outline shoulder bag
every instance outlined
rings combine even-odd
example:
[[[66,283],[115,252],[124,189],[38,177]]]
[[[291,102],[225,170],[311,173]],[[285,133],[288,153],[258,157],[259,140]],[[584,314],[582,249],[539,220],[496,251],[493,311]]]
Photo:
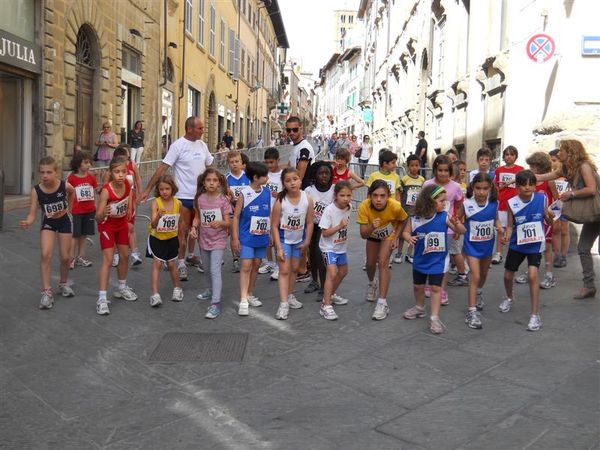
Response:
[[[600,222],[600,180],[597,172],[594,172],[594,176],[596,180],[596,193],[592,196],[584,197],[580,198],[576,197],[563,203],[562,210],[562,215],[572,222],[582,224],[587,223]],[[580,172],[578,172],[573,183],[573,191],[585,187],[583,178],[581,176]]]

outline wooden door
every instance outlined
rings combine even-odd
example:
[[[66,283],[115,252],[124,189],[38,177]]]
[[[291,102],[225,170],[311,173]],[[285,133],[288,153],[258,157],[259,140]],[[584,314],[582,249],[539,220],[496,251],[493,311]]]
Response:
[[[76,127],[76,143],[80,144],[83,150],[93,154],[95,150],[94,142],[96,138],[94,129],[93,118],[93,82],[94,70],[82,64],[77,64],[76,73],[76,109],[75,113]]]

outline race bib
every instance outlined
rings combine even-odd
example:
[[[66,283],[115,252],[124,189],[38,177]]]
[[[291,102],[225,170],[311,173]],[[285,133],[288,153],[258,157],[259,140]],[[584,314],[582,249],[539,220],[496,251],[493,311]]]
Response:
[[[421,189],[420,187],[408,187],[407,190],[406,205],[409,206],[414,206],[415,204]]]
[[[334,239],[334,244],[339,244],[343,243],[347,241],[347,227],[339,230],[338,229],[337,235]]]
[[[562,214],[562,209],[563,203],[561,200],[557,200],[549,206],[549,210],[554,214],[554,220],[559,220]]]
[[[563,181],[555,181],[555,184],[559,195],[567,191],[569,187],[569,183],[567,181],[561,180]]]
[[[315,223],[319,223],[320,220],[322,216],[323,212],[327,205],[319,201],[318,201],[314,203],[314,218]]]
[[[178,231],[179,214],[165,214],[159,218],[156,229],[156,231],[161,233],[164,232],[173,232]]]
[[[201,227],[210,227],[210,224],[214,222],[223,220],[221,209],[217,208],[218,209],[200,209],[200,223]]]
[[[395,191],[395,183],[393,181],[389,180],[384,180],[388,185],[389,189],[392,195]]]
[[[305,225],[305,214],[284,213],[280,225],[281,229],[288,231],[294,231],[303,230]]]
[[[527,222],[517,226],[517,245],[522,245],[543,242],[545,239],[543,228],[541,222]]]
[[[265,185],[267,189],[271,192],[278,192],[278,185],[273,183],[268,183]]]
[[[78,202],[89,201],[94,201],[94,190],[92,186],[88,184],[83,184],[75,187],[76,198]]]
[[[392,223],[388,223],[386,226],[382,227],[376,229],[372,231],[371,237],[382,240],[386,239],[393,234],[394,230]]]
[[[110,212],[109,216],[115,218],[121,218],[126,216],[127,215],[128,205],[128,198],[126,198],[120,201],[111,203],[110,206]]]
[[[252,216],[250,226],[250,233],[253,235],[265,235],[269,234],[270,230],[270,218],[268,217]]]
[[[431,232],[426,234],[424,238],[425,244],[423,254],[426,254],[436,252],[446,252],[445,237],[445,232]]]
[[[244,188],[246,186],[236,186],[234,187],[233,188],[233,192],[236,199],[237,199]]]
[[[513,185],[515,181],[516,175],[512,173],[501,173],[500,176],[500,182],[510,185]]]
[[[470,227],[469,240],[472,242],[482,242],[492,240],[494,237],[494,223],[493,219],[492,220],[480,222],[476,221],[470,221]]]
[[[56,203],[45,204],[43,205],[43,209],[47,217],[54,214],[59,213],[66,209],[66,205],[64,201],[54,202]]]

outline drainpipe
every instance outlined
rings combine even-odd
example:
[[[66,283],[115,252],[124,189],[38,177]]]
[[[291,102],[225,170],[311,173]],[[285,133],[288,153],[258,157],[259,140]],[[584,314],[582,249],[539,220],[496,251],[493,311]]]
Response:
[[[185,68],[186,60],[185,56],[186,52],[186,40],[187,42],[186,36],[185,21],[184,17],[182,40],[183,40],[182,47],[182,66],[181,73],[180,88],[180,92],[178,98],[177,117],[180,118],[181,100],[184,95]]]

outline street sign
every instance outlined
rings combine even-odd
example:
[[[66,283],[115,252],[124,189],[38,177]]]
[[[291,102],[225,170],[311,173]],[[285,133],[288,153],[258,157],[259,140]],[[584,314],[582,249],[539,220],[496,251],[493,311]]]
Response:
[[[539,63],[545,62],[553,56],[556,48],[554,40],[547,34],[540,33],[532,36],[528,41],[526,47],[527,56],[532,60]]]
[[[277,105],[278,114],[281,115],[287,115],[289,110],[288,104],[284,103],[281,103]]]
[[[582,55],[589,56],[600,56],[600,36],[582,36]]]

